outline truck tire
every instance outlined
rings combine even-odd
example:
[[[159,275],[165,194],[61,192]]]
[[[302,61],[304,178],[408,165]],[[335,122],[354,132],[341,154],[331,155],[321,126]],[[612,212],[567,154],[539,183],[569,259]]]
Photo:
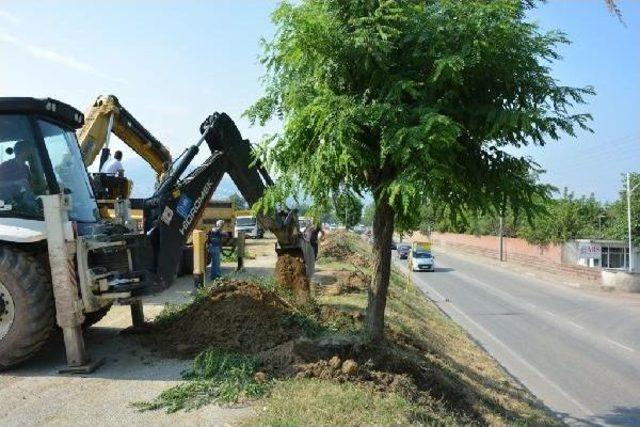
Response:
[[[12,367],[26,360],[39,350],[47,340],[55,325],[55,310],[52,286],[49,276],[35,258],[22,251],[6,246],[0,246],[0,370]]]
[[[107,315],[109,311],[113,304],[110,304],[104,307],[103,307],[96,311],[89,313],[84,314],[85,320],[83,324],[83,328],[88,328],[97,323],[101,320]]]

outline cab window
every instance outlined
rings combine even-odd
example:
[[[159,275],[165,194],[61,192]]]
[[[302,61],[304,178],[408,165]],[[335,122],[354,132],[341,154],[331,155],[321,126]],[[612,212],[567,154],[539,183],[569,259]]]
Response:
[[[42,203],[37,197],[46,193],[47,189],[47,184],[36,146],[30,122],[27,116],[21,115],[0,115],[0,215],[41,218],[43,214],[42,209]]]

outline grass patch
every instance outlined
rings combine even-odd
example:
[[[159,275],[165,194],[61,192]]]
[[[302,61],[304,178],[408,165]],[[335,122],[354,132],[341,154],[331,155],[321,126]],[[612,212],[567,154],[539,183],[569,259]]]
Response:
[[[396,393],[383,393],[352,383],[339,383],[332,381],[311,379],[281,381],[275,385],[263,410],[258,409],[256,417],[250,420],[250,424],[282,426],[299,425],[392,425],[454,423],[453,419],[437,415],[427,406],[415,405]]]
[[[258,367],[254,358],[210,350],[197,356],[191,368],[184,373],[185,382],[166,391],[151,402],[137,402],[136,407],[143,410],[163,408],[170,412],[197,408],[210,402],[231,403],[249,399],[261,399],[256,405],[256,415],[247,422],[253,425],[371,425],[408,424],[553,425],[558,424],[529,392],[518,384],[454,322],[433,305],[398,269],[392,268],[386,314],[385,344],[389,357],[375,367],[390,379],[389,383],[376,382],[369,378],[341,377],[333,380],[289,377],[281,381],[257,382],[254,375]],[[310,339],[333,334],[361,334],[361,318],[367,303],[367,294],[362,290],[335,296],[322,296],[303,306],[297,306],[293,294],[280,286],[271,278],[244,279],[278,295],[290,308],[282,318],[282,322],[299,327]],[[370,246],[354,235],[342,234],[334,256],[320,258],[319,267],[324,272],[355,269],[348,261],[370,258]],[[160,322],[169,322],[181,315],[186,306],[167,306],[159,318]],[[396,373],[407,377],[408,385],[400,387],[393,384]],[[357,252],[355,257],[344,253],[346,247]],[[366,265],[357,268],[371,275],[370,267]],[[357,359],[361,367],[374,362]],[[402,366],[402,360],[411,363]]]
[[[190,368],[183,373],[184,382],[164,391],[157,397],[151,401],[145,402],[136,402],[131,405],[141,411],[163,409],[170,413],[182,410],[189,410],[196,409],[213,402],[221,404],[235,403],[246,400],[259,398],[265,394],[269,387],[269,383],[259,383],[253,378],[257,368],[255,360],[248,356],[228,353],[216,349],[212,349],[199,354],[194,360]]]
[[[390,345],[407,349],[404,357],[411,357],[429,372],[428,383],[417,399],[389,391],[383,393],[372,390],[361,384],[346,383],[342,384],[321,380],[293,380],[278,384],[260,406],[267,408],[250,422],[273,425],[340,424],[443,424],[447,425],[470,424],[509,425],[513,424],[560,425],[529,392],[514,381],[497,362],[475,343],[462,328],[446,316],[419,291],[407,277],[394,267],[391,272],[389,294],[387,302],[385,334]],[[365,291],[334,296],[319,297],[318,303],[342,311],[365,311],[367,300]],[[355,235],[344,234],[339,237],[339,247],[357,251],[362,257],[370,257],[371,247]],[[319,267],[323,271],[353,269],[346,256],[320,256]],[[367,267],[361,267],[365,272],[372,273]]]

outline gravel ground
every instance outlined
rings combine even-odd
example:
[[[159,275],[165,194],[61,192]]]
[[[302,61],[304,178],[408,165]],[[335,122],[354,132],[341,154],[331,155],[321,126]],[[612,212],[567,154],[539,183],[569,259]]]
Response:
[[[85,333],[87,349],[95,360],[105,358],[106,364],[90,375],[76,376],[58,374],[58,370],[65,365],[64,349],[60,333],[56,335],[39,354],[28,362],[11,371],[0,373],[0,426],[75,425],[82,426],[125,425],[130,426],[229,425],[250,414],[251,408],[222,408],[215,405],[210,405],[195,411],[167,414],[162,411],[139,412],[129,406],[131,402],[151,399],[167,388],[175,384],[186,365],[184,361],[160,358],[139,346],[133,336],[119,334],[131,324],[128,306],[115,306],[104,319]],[[188,300],[192,284],[191,277],[181,279],[170,289],[145,301],[145,315],[148,320],[158,314],[165,302],[182,302]]]

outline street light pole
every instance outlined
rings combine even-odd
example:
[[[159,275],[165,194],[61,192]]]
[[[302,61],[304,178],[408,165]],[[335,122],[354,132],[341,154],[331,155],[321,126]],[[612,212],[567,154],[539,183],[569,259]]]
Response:
[[[504,236],[503,229],[503,218],[502,211],[499,218],[499,237],[500,251],[499,258],[501,262],[504,261],[503,240],[503,234]]]
[[[633,191],[637,188],[640,183],[635,186],[631,189],[630,177],[630,173],[626,173],[627,207],[628,236],[628,260],[629,258],[628,268],[629,272],[634,270],[632,251],[632,235],[631,212],[631,195]]]

